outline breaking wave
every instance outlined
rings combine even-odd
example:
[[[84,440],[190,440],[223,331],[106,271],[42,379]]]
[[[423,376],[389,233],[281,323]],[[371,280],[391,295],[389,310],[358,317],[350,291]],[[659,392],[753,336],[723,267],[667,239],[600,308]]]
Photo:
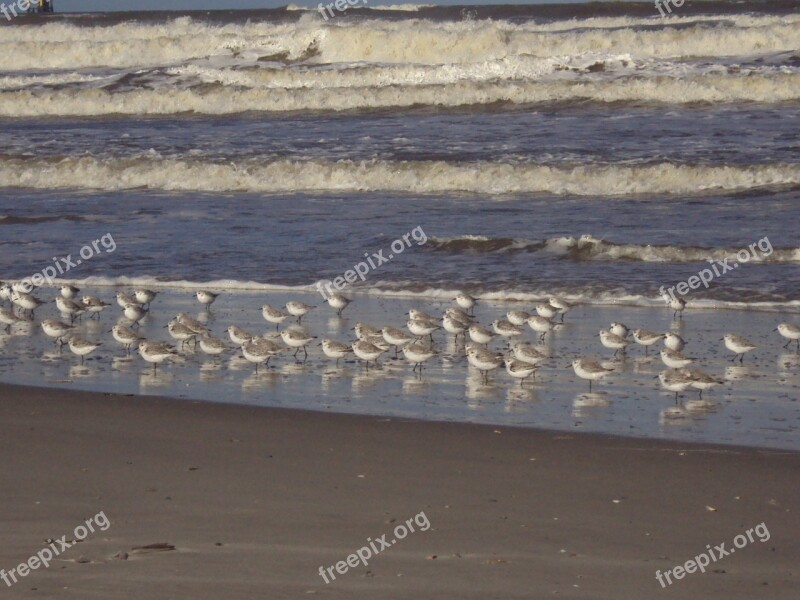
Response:
[[[693,166],[668,163],[634,166],[607,165],[547,166],[529,163],[516,164],[495,162],[457,163],[441,161],[266,160],[254,159],[237,163],[217,163],[200,160],[165,158],[153,154],[135,158],[68,157],[60,159],[0,158],[0,187],[57,188],[116,190],[139,188],[178,191],[281,193],[299,191],[394,191],[425,194],[452,193],[505,194],[536,192],[568,195],[619,196],[638,194],[691,194],[721,191],[739,191],[773,187],[792,187],[800,185],[800,164],[782,164],[739,166]]]
[[[544,252],[559,254],[571,260],[630,261],[668,263],[678,263],[701,262],[708,260],[721,261],[725,259],[736,260],[736,253],[743,248],[711,248],[691,246],[618,243],[588,235],[577,237],[561,237],[544,240],[530,240],[510,238],[494,238],[483,236],[462,236],[446,238],[431,237],[427,245],[436,250],[453,253]],[[754,263],[793,263],[800,262],[800,248],[772,248],[770,243],[763,242],[767,255],[757,244],[749,260]]]

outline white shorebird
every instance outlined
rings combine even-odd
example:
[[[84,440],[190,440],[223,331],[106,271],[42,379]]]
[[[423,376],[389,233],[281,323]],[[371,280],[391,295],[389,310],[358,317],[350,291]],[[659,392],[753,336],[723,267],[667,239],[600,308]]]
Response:
[[[685,309],[687,302],[681,298],[676,297],[671,295],[665,290],[662,294],[663,299],[669,308],[674,310],[673,319],[679,316],[682,318],[682,314]]]
[[[734,362],[738,357],[741,363],[743,361],[744,354],[757,348],[757,346],[745,338],[736,334],[727,334],[719,341],[724,341],[726,348],[735,354],[733,360]]]
[[[512,353],[517,360],[533,365],[535,365],[547,359],[547,355],[531,345],[529,342],[516,342],[512,347]]]
[[[304,360],[308,355],[306,345],[316,338],[305,333],[294,329],[285,329],[280,332],[280,335],[284,343],[291,348],[296,348],[295,352],[293,356],[295,357],[301,348],[304,352]]]
[[[695,361],[693,360],[695,359],[684,356],[681,352],[669,349],[668,347],[661,350],[660,355],[663,362],[667,367],[674,369],[685,368]]]
[[[432,321],[438,321],[435,317],[421,310],[413,308],[408,311],[409,315],[409,319],[415,320]]]
[[[419,368],[420,375],[422,371],[423,363],[428,360],[436,354],[434,350],[420,342],[414,342],[403,347],[402,350],[404,355],[408,361],[414,364],[413,372]]]
[[[589,381],[589,391],[591,392],[592,386],[592,382],[602,379],[612,372],[612,369],[608,369],[602,366],[596,361],[585,358],[573,359],[572,366],[575,373],[579,378]]]
[[[601,343],[606,348],[614,350],[614,356],[616,356],[621,349],[624,353],[628,343],[627,339],[616,335],[608,330],[602,329],[599,332]]]
[[[176,320],[171,320],[167,326],[170,336],[174,339],[181,342],[181,348],[183,348],[188,341],[193,341],[196,345],[198,333],[182,323]]]
[[[504,319],[499,319],[492,322],[492,327],[495,333],[508,340],[514,337],[520,336],[524,331],[523,329],[514,325],[510,322]]]
[[[9,332],[12,325],[16,323],[24,320],[14,314],[13,310],[2,307],[0,307],[0,323],[5,326],[5,331]]]
[[[165,360],[177,358],[178,354],[174,346],[161,342],[145,341],[141,341],[138,346],[138,350],[142,358],[147,362],[152,363],[155,371],[157,371],[157,365]]]
[[[127,305],[132,304],[138,304],[138,303],[134,296],[132,296],[122,291],[118,291],[116,295],[116,300],[119,306],[124,309]]]
[[[523,385],[525,379],[533,375],[535,380],[535,373],[538,367],[537,366],[520,360],[507,358],[504,360],[507,373],[513,377],[520,380],[520,385]]]
[[[488,382],[488,376],[489,372],[501,366],[504,361],[502,354],[493,352],[481,347],[472,347],[467,350],[467,357],[469,364],[481,371],[485,382]]]
[[[699,390],[699,397],[702,398],[702,392],[724,382],[718,380],[709,374],[699,369],[681,369],[681,373],[682,373],[691,379],[691,387],[695,389]]]
[[[671,392],[675,392],[675,402],[677,403],[679,393],[683,392],[692,387],[693,380],[691,376],[685,372],[679,370],[669,369],[665,369],[659,373],[657,377],[660,381],[662,387]]]
[[[332,293],[327,299],[329,306],[337,311],[337,315],[341,316],[342,313],[352,301],[352,300],[339,293]]]
[[[81,364],[84,364],[84,357],[90,354],[102,345],[101,343],[92,342],[84,339],[74,334],[68,341],[69,349],[75,354],[81,358]]]
[[[191,317],[185,313],[180,313],[176,316],[176,320],[191,329],[199,335],[204,335],[209,333],[208,328],[202,323],[196,319]]]
[[[24,311],[29,312],[32,318],[37,307],[38,307],[45,303],[31,294],[20,291],[12,291],[11,298],[12,303]]]
[[[610,332],[622,338],[627,338],[629,334],[629,328],[624,324],[620,322],[612,322],[609,328]]]
[[[69,325],[58,320],[46,319],[41,322],[42,329],[47,336],[53,338],[55,342],[62,345],[65,343],[63,338],[75,329],[73,325]]]
[[[262,307],[262,317],[268,322],[276,325],[276,331],[278,326],[291,316],[290,314],[279,309],[269,304],[264,304]]]
[[[219,296],[219,293],[215,293],[205,290],[198,290],[195,295],[198,301],[203,304],[206,310],[210,310],[210,307],[215,301]]]
[[[472,341],[478,344],[485,345],[490,343],[497,334],[477,324],[472,324],[468,329],[469,336]]]
[[[548,332],[552,331],[555,325],[550,319],[537,315],[532,315],[527,321],[530,328],[534,331],[540,334],[540,340],[544,339]]]
[[[474,312],[474,308],[477,302],[475,298],[468,294],[464,292],[460,292],[454,299],[460,308],[466,311]]]
[[[206,354],[212,356],[217,356],[226,352],[230,349],[224,340],[209,335],[205,335],[199,338],[199,348]]]
[[[558,313],[557,309],[548,302],[536,305],[535,310],[539,316],[549,320],[556,316]]]
[[[138,304],[129,304],[124,307],[123,312],[126,319],[134,325],[138,326],[140,321],[142,321],[147,315],[149,311],[143,308]]]
[[[11,301],[11,297],[13,290],[10,284],[6,283],[0,283],[0,300],[7,301]]]
[[[382,333],[381,329],[365,323],[357,322],[354,327],[354,329],[356,336],[359,340],[367,340],[367,338],[382,337]]]
[[[654,332],[641,328],[633,330],[633,335],[635,342],[645,347],[645,352],[647,355],[649,346],[654,345],[664,338],[664,334]]]
[[[138,345],[144,338],[129,328],[119,324],[116,324],[111,331],[112,335],[116,341],[124,346],[128,355],[132,347]]]
[[[475,318],[459,308],[453,307],[449,307],[445,310],[445,314],[462,322],[468,324],[475,322]]]
[[[506,315],[507,320],[516,326],[524,326],[531,315],[525,311],[513,310],[507,312]]]
[[[299,324],[302,320],[303,315],[304,316],[313,309],[317,306],[312,306],[299,301],[290,301],[286,303],[286,309],[289,314],[297,318]]]
[[[664,336],[664,346],[669,349],[678,352],[682,351],[687,343],[682,337],[676,334],[671,332],[667,332]]]
[[[252,333],[244,329],[234,325],[230,325],[226,330],[232,342],[237,345],[241,346],[255,337]]]
[[[443,326],[446,332],[454,335],[457,341],[459,335],[463,335],[465,336],[470,324],[462,321],[454,317],[449,314],[445,314],[442,320]]]
[[[441,326],[436,322],[431,320],[417,319],[409,319],[406,324],[406,325],[410,332],[418,338],[429,336],[431,341],[433,341],[433,333],[437,330],[441,329]]]
[[[59,288],[61,296],[66,299],[74,299],[80,291],[80,289],[74,286],[68,284],[64,284]]]
[[[473,346],[467,350],[467,362],[480,371],[483,376],[484,381],[489,382],[489,372],[494,370],[503,364],[503,355],[498,352],[493,352],[484,348]]]
[[[551,297],[549,300],[550,305],[559,311],[561,317],[559,322],[563,322],[565,316],[567,312],[573,308],[572,304],[558,297]]]
[[[111,304],[107,303],[100,299],[86,294],[81,300],[81,303],[85,310],[90,314],[90,319],[92,315],[97,315],[97,316]]]
[[[142,288],[134,291],[134,295],[137,302],[144,306],[149,308],[150,304],[155,298],[158,293],[148,289]]]
[[[247,361],[255,364],[256,373],[258,371],[258,366],[264,362],[268,366],[269,360],[280,352],[279,346],[267,339],[257,337],[248,341],[241,347],[243,356]]]
[[[75,318],[80,316],[87,310],[85,306],[76,302],[73,300],[65,298],[62,296],[57,296],[54,300],[59,311],[62,315],[69,316],[72,324]]]
[[[787,339],[788,341],[782,348],[787,348],[793,341],[797,341],[797,350],[800,351],[800,326],[789,323],[783,323],[778,325],[775,330],[779,332],[781,336]]]
[[[352,346],[329,338],[323,338],[320,344],[326,357],[336,360],[336,364],[338,367],[339,360],[346,357],[349,354],[353,352]]]
[[[369,367],[369,362],[374,362],[377,366],[377,358],[385,351],[373,343],[363,340],[358,340],[352,344],[352,348],[356,356],[360,359],[365,362],[367,370]]]
[[[381,333],[384,340],[390,345],[395,347],[395,356],[397,356],[399,349],[415,340],[414,336],[410,335],[399,329],[394,327],[387,326],[382,329]]]

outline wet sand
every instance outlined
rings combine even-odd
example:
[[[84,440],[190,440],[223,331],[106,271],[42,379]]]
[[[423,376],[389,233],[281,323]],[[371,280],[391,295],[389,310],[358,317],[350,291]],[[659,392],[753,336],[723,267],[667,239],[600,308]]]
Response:
[[[7,571],[44,547],[46,538],[59,538],[102,509],[112,525],[68,550],[48,569],[34,571],[5,593],[10,597],[65,598],[295,598],[311,596],[338,598],[520,598],[543,597],[637,599],[655,597],[795,598],[799,583],[800,533],[796,479],[800,461],[798,453],[541,431],[520,428],[418,421],[0,385],[0,436],[4,457],[0,567]],[[690,574],[662,592],[654,573],[686,562],[710,546],[726,542],[763,522],[772,536],[766,543],[757,540],[713,565],[714,572]],[[317,570],[334,564],[423,510],[432,527],[418,531],[326,585]],[[175,550],[143,551],[132,548],[160,543],[173,545]],[[127,561],[113,557],[127,551]]]

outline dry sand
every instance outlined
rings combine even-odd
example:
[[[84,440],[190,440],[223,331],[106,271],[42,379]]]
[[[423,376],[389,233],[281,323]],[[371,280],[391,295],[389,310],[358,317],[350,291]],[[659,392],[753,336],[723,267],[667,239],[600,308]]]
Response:
[[[68,550],[48,569],[38,569],[2,593],[11,598],[306,598],[611,598],[796,598],[800,583],[800,527],[797,474],[800,470],[800,453],[708,446],[490,426],[425,422],[0,385],[0,441],[3,451],[1,566],[6,572],[101,510],[112,526]],[[655,569],[667,570],[724,541],[729,549],[735,536],[764,521],[772,537],[765,544],[757,540],[713,565],[714,572],[690,574],[663,591],[655,579]],[[432,528],[415,533],[326,585],[317,571],[346,557],[423,510]],[[174,544],[175,550],[134,552],[133,548],[158,543]]]

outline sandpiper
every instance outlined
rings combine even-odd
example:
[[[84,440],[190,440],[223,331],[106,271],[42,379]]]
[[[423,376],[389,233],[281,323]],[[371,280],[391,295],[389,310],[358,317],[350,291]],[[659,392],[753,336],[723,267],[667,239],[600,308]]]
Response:
[[[379,347],[372,343],[364,340],[358,340],[352,344],[352,348],[356,356],[363,361],[364,361],[367,369],[369,368],[369,362],[373,362],[377,365],[377,359],[384,351]]]
[[[465,292],[461,292],[455,297],[455,301],[459,307],[467,311],[474,312],[474,308],[477,302],[475,298]]]
[[[645,346],[645,354],[647,354],[649,346],[657,343],[664,338],[664,334],[654,332],[641,328],[633,330],[633,336],[635,341],[639,344]]]
[[[757,346],[745,338],[736,334],[731,333],[724,336],[721,341],[724,341],[726,348],[735,354],[733,361],[739,358],[740,364],[743,360],[744,354],[757,348]]]
[[[116,341],[124,346],[127,354],[130,354],[131,347],[138,345],[144,338],[129,328],[123,325],[117,324],[111,330],[112,335]]]
[[[290,301],[286,303],[286,309],[288,313],[298,319],[298,323],[302,323],[302,317],[304,316],[313,309],[317,306],[311,306],[299,301]]]
[[[279,309],[269,304],[264,304],[262,307],[262,317],[268,322],[276,325],[276,330],[279,328],[277,327],[292,315]]]
[[[403,347],[402,350],[407,360],[414,364],[413,372],[419,368],[420,374],[424,363],[436,354],[434,350],[420,342],[414,342]]]
[[[339,360],[346,357],[349,354],[353,352],[352,346],[329,338],[322,338],[321,345],[324,353],[328,358],[336,360],[336,364],[338,367]]]
[[[153,364],[154,371],[157,371],[157,365],[162,362],[168,359],[172,359],[177,358],[178,354],[174,346],[161,342],[141,341],[138,346],[138,350],[142,358],[146,361]]]
[[[537,366],[526,362],[514,359],[506,358],[505,363],[507,373],[513,377],[520,380],[520,385],[523,385],[525,379],[533,375],[535,380],[535,373],[537,369]]]
[[[198,301],[203,304],[206,310],[210,310],[210,307],[215,301],[219,296],[219,293],[215,293],[205,290],[198,290],[195,295]]]
[[[68,343],[70,350],[81,358],[81,364],[84,364],[84,357],[90,354],[102,345],[102,343],[91,342],[76,335],[73,335],[68,341]]]
[[[339,293],[332,293],[327,299],[328,304],[337,311],[337,315],[340,316],[345,308],[352,302],[352,300]]]
[[[292,329],[285,329],[280,332],[281,337],[285,344],[291,348],[296,348],[295,352],[293,356],[295,357],[301,348],[304,352],[304,360],[307,358],[308,354],[305,346],[317,337],[308,335],[303,332]]]
[[[574,359],[572,363],[573,370],[578,377],[589,381],[589,391],[591,392],[592,386],[592,382],[602,379],[612,372],[612,369],[608,369],[602,366],[596,361],[585,358]]]
[[[797,350],[800,351],[800,326],[789,323],[783,323],[778,325],[776,329],[780,334],[789,341],[782,348],[787,348],[793,341],[797,341]]]

